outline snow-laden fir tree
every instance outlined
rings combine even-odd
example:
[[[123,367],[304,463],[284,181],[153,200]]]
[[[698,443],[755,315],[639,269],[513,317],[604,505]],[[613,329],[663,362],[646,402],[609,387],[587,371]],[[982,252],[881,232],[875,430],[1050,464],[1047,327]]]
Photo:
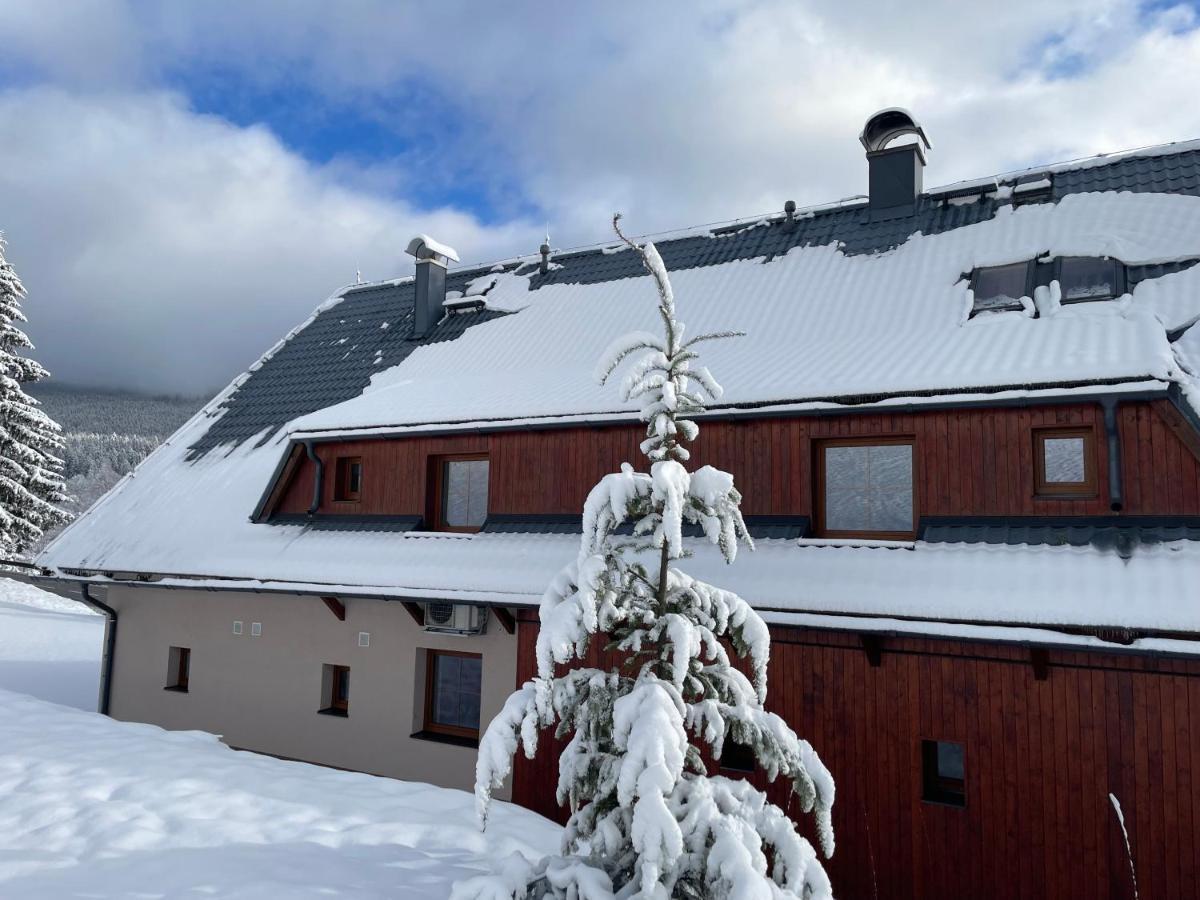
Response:
[[[27,321],[20,307],[25,291],[15,271],[5,258],[6,243],[0,234],[0,553],[20,553],[39,539],[43,532],[66,521],[69,516],[55,505],[67,501],[63,487],[63,464],[58,455],[63,445],[60,427],[38,408],[38,401],[26,394],[21,385],[43,379],[49,374],[40,364],[21,353],[33,349],[33,344],[17,324]]]
[[[741,498],[729,474],[707,465],[689,473],[687,444],[699,433],[692,417],[723,392],[708,370],[697,364],[696,345],[733,333],[699,335],[685,341],[666,268],[653,244],[638,245],[623,236],[614,217],[617,234],[638,254],[657,286],[663,336],[640,332],[618,339],[603,356],[596,373],[602,384],[621,366],[628,366],[620,393],[640,402],[647,435],[640,447],[651,463],[648,474],[626,464],[595,486],[587,497],[579,558],[560,573],[541,599],[536,676],[510,697],[481,740],[477,768],[476,797],[484,826],[493,789],[506,780],[519,745],[533,759],[540,729],[556,725],[559,738],[571,737],[559,761],[558,800],[572,809],[560,854],[532,865],[515,855],[501,872],[460,883],[453,895],[460,900],[551,897],[578,900],[625,898],[829,898],[831,885],[812,847],[785,814],[749,782],[707,775],[702,748],[718,759],[727,740],[748,746],[769,779],[786,778],[802,812],[813,813],[823,854],[832,855],[834,782],[814,751],[777,715],[764,711],[770,636],[762,619],[738,595],[691,578],[674,564],[689,555],[681,539],[684,523],[696,523],[731,563],[741,542],[753,547],[739,511]],[[627,662],[616,671],[563,665],[586,660],[589,644],[603,635]],[[749,678],[731,664],[726,646],[748,662]],[[616,533],[624,523],[633,523],[631,536]]]

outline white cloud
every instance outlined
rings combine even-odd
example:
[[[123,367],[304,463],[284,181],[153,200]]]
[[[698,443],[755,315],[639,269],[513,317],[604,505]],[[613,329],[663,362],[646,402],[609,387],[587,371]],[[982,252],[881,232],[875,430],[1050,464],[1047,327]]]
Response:
[[[82,370],[94,351],[57,330],[81,318],[70,305],[109,282],[90,317],[113,333],[168,334],[162,355],[128,353],[110,380],[128,381],[136,368],[144,383],[210,383],[239,367],[359,264],[373,277],[408,271],[397,252],[404,233],[421,229],[460,243],[466,257],[534,250],[541,232],[522,222],[490,228],[449,210],[429,213],[380,198],[423,177],[514,180],[561,245],[605,239],[608,215],[621,208],[631,228],[647,231],[774,211],[787,199],[813,204],[865,191],[866,165],[856,136],[866,115],[883,106],[906,105],[923,121],[934,144],[926,183],[936,184],[1040,162],[1199,136],[1200,33],[1195,12],[1185,4],[1148,14],[1135,0],[1017,0],[984,6],[949,0],[902,4],[873,0],[708,0],[692,3],[615,2],[591,5],[436,3],[417,14],[386,0],[268,0],[144,5],[125,0],[88,0],[79,13],[94,47],[32,0],[11,0],[0,8],[0,45],[11,49],[7,68],[64,88],[62,93],[19,91],[0,104],[8,145],[0,148],[0,202],[15,261],[28,254],[27,275],[44,279],[49,362],[63,373]],[[406,97],[435,95],[453,124],[439,141],[368,167],[343,160],[322,169],[303,162],[266,133],[196,116],[181,102],[158,93],[164,81],[186,85],[193,72],[214,73],[254,94],[302,89],[327,103],[330,117],[345,105],[397,124],[399,146],[412,123]],[[182,365],[169,348],[178,322],[193,323],[210,360]],[[428,103],[419,114],[438,116],[438,103]]]
[[[454,210],[420,211],[345,188],[290,152],[263,128],[244,129],[190,112],[178,97],[165,93],[76,96],[56,89],[32,89],[0,95],[0,189],[9,256],[29,290],[30,332],[39,346],[39,357],[61,379],[165,391],[213,389],[249,363],[360,267],[368,278],[391,277],[408,269],[402,247],[411,234],[428,230],[457,245],[465,259],[488,258],[536,238],[534,225],[487,228]]]

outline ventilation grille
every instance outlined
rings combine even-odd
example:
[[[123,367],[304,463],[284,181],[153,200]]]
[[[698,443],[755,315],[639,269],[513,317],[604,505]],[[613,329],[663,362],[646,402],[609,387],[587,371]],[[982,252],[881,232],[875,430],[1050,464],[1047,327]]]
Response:
[[[427,608],[426,617],[427,623],[439,625],[448,625],[454,619],[454,605],[447,603],[430,603]]]

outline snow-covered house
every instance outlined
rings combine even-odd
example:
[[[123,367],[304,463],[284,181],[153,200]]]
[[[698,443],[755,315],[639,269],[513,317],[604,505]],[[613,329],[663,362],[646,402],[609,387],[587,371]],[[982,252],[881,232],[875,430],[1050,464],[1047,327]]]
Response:
[[[775,632],[769,703],[810,740],[837,777],[835,884],[844,896],[1096,896],[1125,881],[1128,863],[1107,794],[1122,802],[1144,893],[1185,896],[1200,880],[1200,347],[1200,160],[1200,143],[1171,145],[924,190],[925,135],[905,112],[877,114],[864,130],[870,195],[657,239],[685,319],[694,331],[744,330],[704,354],[726,391],[707,415],[693,457],[734,473],[757,549],[729,569],[699,540],[690,570],[751,599]],[[424,236],[410,243],[416,276],[341,289],[58,538],[39,558],[46,581],[101,605],[111,617],[102,706],[115,717],[216,732],[233,746],[399,777],[470,786],[478,731],[531,669],[540,593],[575,552],[583,497],[600,476],[637,457],[637,411],[594,382],[592,365],[615,335],[654,324],[654,288],[634,253],[615,245],[458,268],[453,250]],[[552,760],[519,768],[514,798],[553,815]]]

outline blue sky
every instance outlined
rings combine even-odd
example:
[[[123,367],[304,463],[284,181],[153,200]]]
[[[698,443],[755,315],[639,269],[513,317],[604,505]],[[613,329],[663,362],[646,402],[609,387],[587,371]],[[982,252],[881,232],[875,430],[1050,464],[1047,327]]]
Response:
[[[357,271],[373,279],[408,274],[402,248],[413,232],[431,232],[473,262],[535,251],[547,227],[557,248],[606,240],[609,215],[619,209],[640,233],[773,212],[791,198],[803,206],[863,192],[866,167],[856,135],[867,115],[882,106],[905,105],[921,119],[934,145],[925,179],[934,184],[1084,155],[1200,136],[1194,85],[1200,82],[1200,12],[1196,3],[1083,0],[1015,0],[999,3],[766,0],[582,4],[444,2],[420,6],[387,0],[269,0],[163,4],[140,0],[7,0],[0,8],[0,124],[0,228],[29,291],[30,326],[40,357],[61,380],[156,390],[209,392],[227,381]]]

